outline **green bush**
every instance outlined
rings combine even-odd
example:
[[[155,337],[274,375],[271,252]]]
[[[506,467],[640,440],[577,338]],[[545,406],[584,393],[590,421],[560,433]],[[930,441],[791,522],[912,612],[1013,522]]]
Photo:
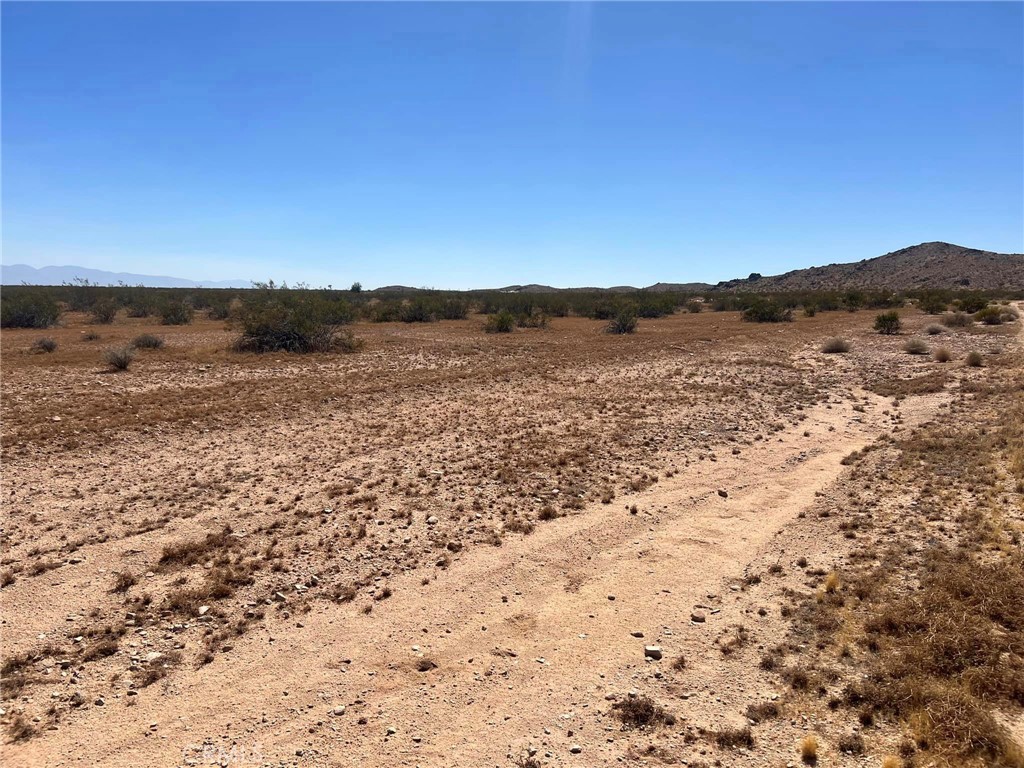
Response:
[[[424,299],[415,299],[403,303],[399,308],[398,319],[405,323],[424,322],[435,322],[438,318]]]
[[[340,331],[335,308],[312,295],[272,289],[264,289],[243,299],[234,306],[231,323],[242,331],[233,348],[238,351],[261,353],[279,351],[303,353],[342,351],[351,352],[358,350],[363,344],[349,331]]]
[[[609,322],[605,329],[607,333],[620,335],[623,334],[631,334],[635,332],[638,324],[638,319],[636,314],[631,310],[627,309],[623,309],[614,317]]]
[[[696,314],[702,311],[704,306],[703,302],[695,300],[691,300],[686,303],[686,308],[687,312]]]
[[[950,303],[948,296],[936,293],[929,293],[921,296],[917,304],[921,310],[929,314],[941,314],[946,311]]]
[[[548,324],[548,317],[538,308],[535,309],[529,313],[520,313],[516,319],[516,326],[524,328],[546,328]]]
[[[885,335],[893,335],[900,332],[902,325],[899,315],[895,310],[891,312],[881,313],[876,316],[873,328],[879,333]]]
[[[116,303],[113,298],[107,297],[103,297],[94,302],[89,312],[92,322],[99,324],[112,324],[115,318],[118,308]]]
[[[772,322],[792,322],[792,310],[785,307],[774,299],[755,298],[743,312],[742,318],[744,321],[761,323]]]
[[[56,323],[61,313],[59,305],[48,293],[32,290],[25,290],[17,288],[4,288],[2,299],[0,299],[0,327],[9,328],[48,328]]]
[[[484,328],[485,332],[490,333],[508,333],[512,332],[515,326],[515,317],[509,312],[504,310],[488,316]]]
[[[192,304],[185,300],[170,300],[161,305],[159,312],[162,325],[187,325],[192,323],[194,316],[194,310]]]

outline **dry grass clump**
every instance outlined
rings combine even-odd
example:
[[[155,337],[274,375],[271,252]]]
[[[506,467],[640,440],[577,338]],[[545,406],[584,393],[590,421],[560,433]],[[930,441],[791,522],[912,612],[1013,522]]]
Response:
[[[942,324],[950,328],[956,328],[969,327],[972,323],[971,316],[959,311],[948,315],[943,316],[941,320]]]
[[[164,345],[164,340],[161,338],[152,334],[143,334],[134,338],[131,342],[131,346],[136,349],[161,349]]]
[[[925,330],[928,335],[939,335],[944,333],[944,329],[941,325],[935,324],[931,324],[927,326]]]
[[[809,734],[802,739],[800,743],[799,750],[802,761],[807,764],[812,765],[816,764],[818,757],[818,752],[819,746],[818,741],[815,735]]]
[[[917,338],[911,338],[904,344],[903,348],[906,353],[913,355],[924,355],[928,353],[928,347],[924,340]]]
[[[203,540],[186,540],[164,546],[158,565],[165,567],[191,565],[212,558],[216,553],[224,554],[238,546],[238,539],[232,536],[232,530],[230,526],[226,526],[219,531],[207,534]]]
[[[933,352],[933,357],[936,362],[942,363],[946,363],[952,360],[952,353],[948,348],[940,347]]]
[[[752,732],[748,726],[733,728],[726,728],[715,732],[714,737],[715,743],[722,748],[735,748],[740,747],[748,749],[753,749],[754,743]]]
[[[622,723],[624,728],[637,729],[649,728],[664,725],[671,725],[675,723],[675,717],[667,712],[659,705],[648,697],[644,696],[628,697],[613,704],[612,708],[615,714]]]
[[[851,346],[849,342],[841,338],[836,337],[827,340],[822,344],[821,351],[824,353],[846,353],[850,351]]]
[[[134,358],[134,350],[129,346],[113,348],[104,351],[104,360],[112,371],[124,371],[129,368]]]
[[[757,704],[752,704],[747,707],[745,714],[748,720],[756,724],[769,719],[773,719],[779,717],[782,711],[778,703],[774,701],[770,701]]]
[[[57,350],[58,345],[56,341],[49,337],[46,337],[35,340],[29,349],[35,353],[51,353]]]
[[[972,351],[965,356],[965,365],[972,367],[983,367],[983,358],[980,352]]]

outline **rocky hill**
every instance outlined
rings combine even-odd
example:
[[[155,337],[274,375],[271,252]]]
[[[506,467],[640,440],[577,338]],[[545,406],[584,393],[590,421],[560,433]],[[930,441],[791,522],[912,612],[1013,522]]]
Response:
[[[1024,254],[1003,254],[979,250],[943,242],[927,242],[855,263],[833,264],[796,270],[779,275],[762,277],[758,275],[719,283],[715,290],[766,292],[820,290],[876,289],[907,290],[932,288],[939,289],[969,288],[982,290],[1011,289],[1024,290]]]

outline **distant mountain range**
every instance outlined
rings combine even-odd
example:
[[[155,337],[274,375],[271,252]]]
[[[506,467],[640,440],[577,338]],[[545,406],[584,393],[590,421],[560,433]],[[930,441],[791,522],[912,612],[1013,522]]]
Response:
[[[762,276],[757,274],[712,285],[707,283],[657,283],[642,289],[629,286],[617,286],[609,288],[557,288],[540,284],[512,285],[490,290],[526,294],[595,291],[625,293],[637,291],[699,293],[708,291],[765,292],[870,289],[906,290],[967,288],[985,290],[1009,289],[1024,290],[1024,254],[1004,254],[974,249],[943,242],[927,242],[859,262],[834,264],[795,270],[777,276]],[[103,285],[120,283],[160,287],[249,288],[252,282],[246,280],[206,281],[111,272],[74,266],[34,268],[26,265],[0,266],[0,284],[60,285],[81,278]],[[430,290],[399,285],[389,285],[375,290],[382,293],[413,293]]]
[[[38,268],[22,264],[0,266],[0,285],[11,285],[27,284],[54,286],[72,282],[77,279],[83,279],[102,285],[114,285],[121,283],[151,287],[208,288],[249,288],[252,284],[249,280],[197,281],[173,277],[145,275],[130,273],[119,273],[71,265],[65,266],[49,266]]]

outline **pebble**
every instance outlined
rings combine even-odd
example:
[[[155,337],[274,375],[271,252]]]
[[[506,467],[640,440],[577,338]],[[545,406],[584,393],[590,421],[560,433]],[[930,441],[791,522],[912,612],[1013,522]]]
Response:
[[[691,621],[695,623],[704,623],[706,620],[706,616],[703,612],[699,611],[693,611],[691,614]]]
[[[579,754],[582,752],[582,748],[579,744],[575,744],[570,747],[570,753],[575,754]]]
[[[660,646],[653,645],[649,645],[644,648],[644,656],[655,660],[660,660],[662,657],[662,650]]]

